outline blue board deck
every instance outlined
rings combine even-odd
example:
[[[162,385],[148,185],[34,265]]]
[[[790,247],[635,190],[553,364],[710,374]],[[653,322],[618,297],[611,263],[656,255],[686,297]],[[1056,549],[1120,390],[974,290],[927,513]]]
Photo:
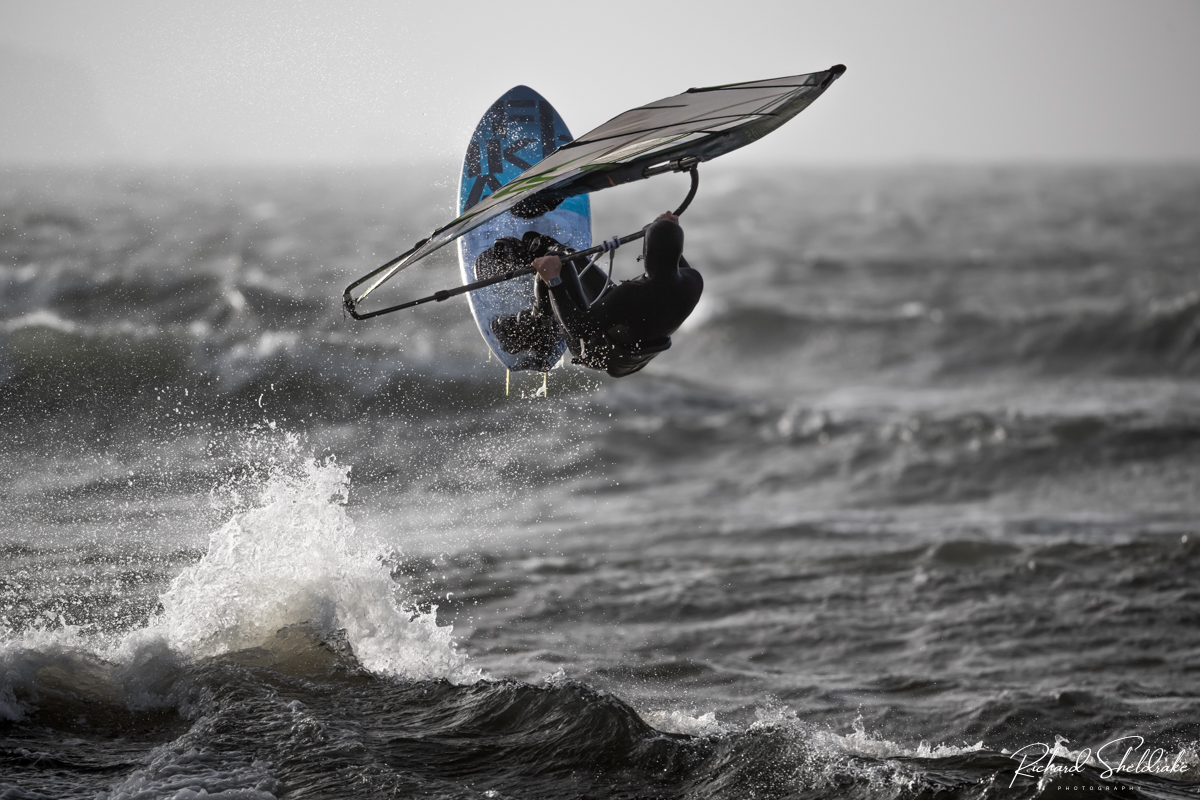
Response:
[[[540,94],[526,86],[517,86],[502,95],[486,112],[473,133],[462,168],[458,204],[459,215],[553,152],[558,147],[573,139],[559,113]],[[585,194],[568,199],[554,210],[534,219],[520,219],[506,212],[458,239],[461,275],[464,284],[476,280],[475,265],[478,255],[503,236],[520,238],[527,230],[545,234],[572,248],[581,250],[591,246],[590,200]],[[500,315],[512,314],[532,306],[535,275],[487,287],[467,294],[472,312],[482,336],[495,356],[511,370],[550,370],[567,348],[564,340],[548,355],[525,351],[513,355],[504,350],[490,329],[491,320]]]

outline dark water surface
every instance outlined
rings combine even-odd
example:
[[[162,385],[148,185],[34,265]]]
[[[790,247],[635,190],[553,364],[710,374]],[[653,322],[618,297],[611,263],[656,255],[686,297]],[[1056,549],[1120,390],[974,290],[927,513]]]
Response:
[[[684,221],[689,259],[706,277],[705,298],[670,350],[639,375],[616,382],[569,366],[541,375],[513,374],[509,396],[461,300],[360,324],[341,317],[342,287],[453,215],[449,171],[327,172],[4,171],[0,195],[0,798],[314,797],[672,798],[1195,797],[1200,779],[1200,168],[957,168],[739,171],[712,164]],[[668,179],[596,198],[596,238],[628,233],[680,200],[687,180]],[[450,251],[395,281],[396,299],[455,284],[457,265]],[[1033,762],[1059,742],[1048,780]],[[622,252],[616,272],[636,275],[633,253]]]

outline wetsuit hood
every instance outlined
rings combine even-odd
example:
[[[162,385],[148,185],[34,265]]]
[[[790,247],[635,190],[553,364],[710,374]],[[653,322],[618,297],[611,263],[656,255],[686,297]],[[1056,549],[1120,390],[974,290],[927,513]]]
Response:
[[[674,280],[678,275],[679,261],[683,251],[684,233],[679,225],[668,220],[657,220],[646,228],[643,253],[646,273],[651,280]]]

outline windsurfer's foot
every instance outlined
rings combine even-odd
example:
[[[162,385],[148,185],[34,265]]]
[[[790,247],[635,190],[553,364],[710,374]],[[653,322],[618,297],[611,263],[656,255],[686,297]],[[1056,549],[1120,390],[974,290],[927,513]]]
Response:
[[[488,279],[509,271],[527,267],[531,261],[521,240],[511,237],[501,237],[494,243],[492,247],[480,253],[475,262],[475,279]]]
[[[552,349],[555,341],[555,330],[553,321],[547,316],[533,313],[530,308],[516,314],[502,315],[493,319],[489,327],[505,351],[511,354],[515,354],[528,350],[542,351]]]

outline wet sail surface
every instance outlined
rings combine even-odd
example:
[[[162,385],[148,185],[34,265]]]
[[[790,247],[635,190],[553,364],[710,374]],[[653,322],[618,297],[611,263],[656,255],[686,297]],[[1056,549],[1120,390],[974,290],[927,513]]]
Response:
[[[6,173],[3,191],[0,428],[2,571],[0,575],[0,790],[10,797],[393,797],[868,797],[1192,796],[1197,788],[1196,598],[1200,356],[1195,339],[1200,172],[1149,169],[786,171],[712,173],[686,220],[688,259],[706,276],[705,300],[669,351],[638,377],[614,382],[567,368],[504,392],[504,369],[489,364],[464,303],[446,302],[384,324],[350,326],[330,298],[359,264],[427,227],[443,198],[415,190],[438,176],[307,174]],[[1067,756],[1136,734],[1159,771],[1057,773],[1041,791],[1011,751],[1064,737]],[[597,233],[633,229],[676,201],[687,179],[675,177],[620,206],[595,203]],[[447,253],[435,257],[429,289],[457,268]],[[1166,771],[1183,751],[1185,772]]]
[[[387,280],[465,234],[508,212],[523,218],[539,217],[568,199],[650,177],[658,170],[693,167],[745,146],[776,130],[809,106],[846,71],[839,64],[825,71],[774,79],[694,89],[623,112],[597,128],[549,152],[550,135],[542,135],[543,159],[502,186],[490,186],[493,192],[479,200],[472,192],[457,218],[440,226],[407,252],[347,287],[344,301],[350,311]]]

